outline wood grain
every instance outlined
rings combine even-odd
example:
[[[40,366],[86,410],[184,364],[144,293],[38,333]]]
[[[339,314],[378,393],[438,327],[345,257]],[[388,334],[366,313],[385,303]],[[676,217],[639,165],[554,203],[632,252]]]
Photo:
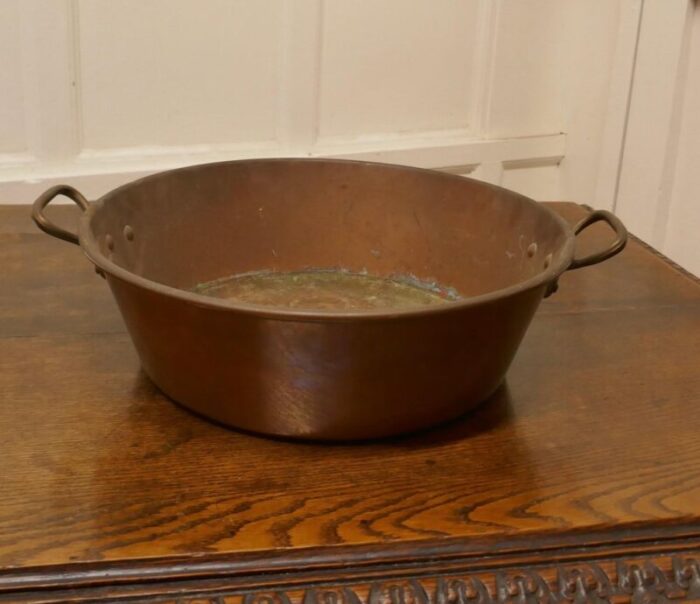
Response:
[[[297,574],[316,567],[331,569],[313,581],[328,581],[352,569],[404,563],[440,575],[450,560],[460,559],[463,571],[492,556],[493,568],[526,568],[547,562],[546,583],[556,584],[556,559],[607,559],[617,546],[626,560],[642,553],[651,561],[656,552],[700,552],[700,370],[700,286],[634,240],[622,255],[601,265],[562,276],[559,292],[544,302],[523,343],[503,389],[473,414],[434,430],[393,440],[349,445],[304,444],[264,439],[227,430],[186,412],[159,394],[139,369],[137,358],[106,286],[77,248],[33,231],[23,217],[27,208],[0,207],[0,264],[4,271],[0,296],[0,567],[0,593],[81,584],[87,593],[118,575],[134,589],[145,580],[189,580],[236,575],[261,577],[275,569]],[[580,245],[581,255],[610,236],[605,229],[592,228]],[[556,206],[572,222],[585,212],[571,203]],[[429,581],[430,603],[445,600]],[[285,597],[306,602],[306,588]],[[500,602],[492,580],[490,600],[447,600]],[[360,602],[379,602],[360,590]],[[519,551],[525,559],[509,560]]]

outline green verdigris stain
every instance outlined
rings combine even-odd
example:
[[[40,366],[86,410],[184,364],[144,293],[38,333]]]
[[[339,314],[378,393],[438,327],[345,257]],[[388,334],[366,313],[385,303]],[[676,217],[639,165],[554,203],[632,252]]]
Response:
[[[366,310],[395,309],[437,305],[461,299],[456,291],[430,282],[421,281],[413,276],[394,276],[387,278],[339,269],[309,269],[291,272],[261,271],[241,274],[200,284],[192,288],[194,292],[236,302],[281,308],[319,310]]]

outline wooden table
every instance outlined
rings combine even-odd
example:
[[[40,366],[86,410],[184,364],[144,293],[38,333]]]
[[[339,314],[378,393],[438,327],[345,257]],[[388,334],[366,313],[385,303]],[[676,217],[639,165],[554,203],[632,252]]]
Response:
[[[294,444],[235,433],[188,413],[159,394],[143,374],[108,289],[77,248],[42,234],[29,223],[27,206],[0,207],[0,598],[12,601],[160,601],[185,603],[298,604],[439,604],[555,602],[656,602],[700,600],[700,287],[696,280],[638,241],[610,262],[563,276],[558,293],[543,302],[510,371],[507,386],[476,412],[439,429],[388,441],[350,445]],[[593,227],[581,246],[602,245],[610,234]],[[556,209],[573,221],[586,211],[573,204],[557,204]],[[57,208],[65,221],[73,218],[73,208]]]

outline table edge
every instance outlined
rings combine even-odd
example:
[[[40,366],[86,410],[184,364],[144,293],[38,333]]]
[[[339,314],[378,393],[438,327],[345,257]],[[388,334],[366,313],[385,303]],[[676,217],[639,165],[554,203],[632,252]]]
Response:
[[[0,601],[9,597],[14,601],[64,601],[69,595],[71,601],[132,597],[137,592],[141,602],[177,594],[177,604],[224,603],[224,598],[242,598],[241,604],[363,604],[446,604],[445,593],[459,584],[470,593],[481,593],[481,600],[458,600],[459,604],[510,602],[516,594],[542,596],[542,602],[562,601],[562,590],[583,589],[585,594],[609,591],[619,602],[632,601],[619,598],[647,593],[687,596],[696,593],[700,599],[700,523],[646,523],[588,531],[477,539],[454,538],[441,540],[251,552],[64,564],[0,570]],[[319,589],[341,594],[333,600],[321,602]],[[389,593],[398,584],[403,594],[398,600]]]

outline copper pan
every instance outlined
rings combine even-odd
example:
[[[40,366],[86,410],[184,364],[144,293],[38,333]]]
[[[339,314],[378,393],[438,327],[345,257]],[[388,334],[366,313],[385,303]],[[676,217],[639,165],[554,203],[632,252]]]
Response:
[[[605,260],[624,249],[626,229],[614,215],[604,211],[593,212],[573,230],[551,210],[519,194],[475,180],[428,170],[373,163],[317,159],[267,159],[216,163],[163,172],[120,187],[90,204],[71,186],[49,188],[33,205],[33,219],[47,233],[79,245],[111,287],[147,374],[165,394],[194,411],[228,425],[255,432],[294,438],[333,440],[367,439],[411,431],[456,417],[484,400],[500,385],[541,299],[554,291],[561,273]],[[292,310],[224,301],[188,291],[196,284],[233,274],[262,269],[289,271],[307,267],[337,267],[384,276],[407,274],[451,286],[464,298],[436,306],[368,311]],[[608,248],[588,257],[574,259],[575,235],[595,221],[607,222],[617,236]],[[84,210],[77,235],[53,225],[42,211],[58,194],[68,196]]]

